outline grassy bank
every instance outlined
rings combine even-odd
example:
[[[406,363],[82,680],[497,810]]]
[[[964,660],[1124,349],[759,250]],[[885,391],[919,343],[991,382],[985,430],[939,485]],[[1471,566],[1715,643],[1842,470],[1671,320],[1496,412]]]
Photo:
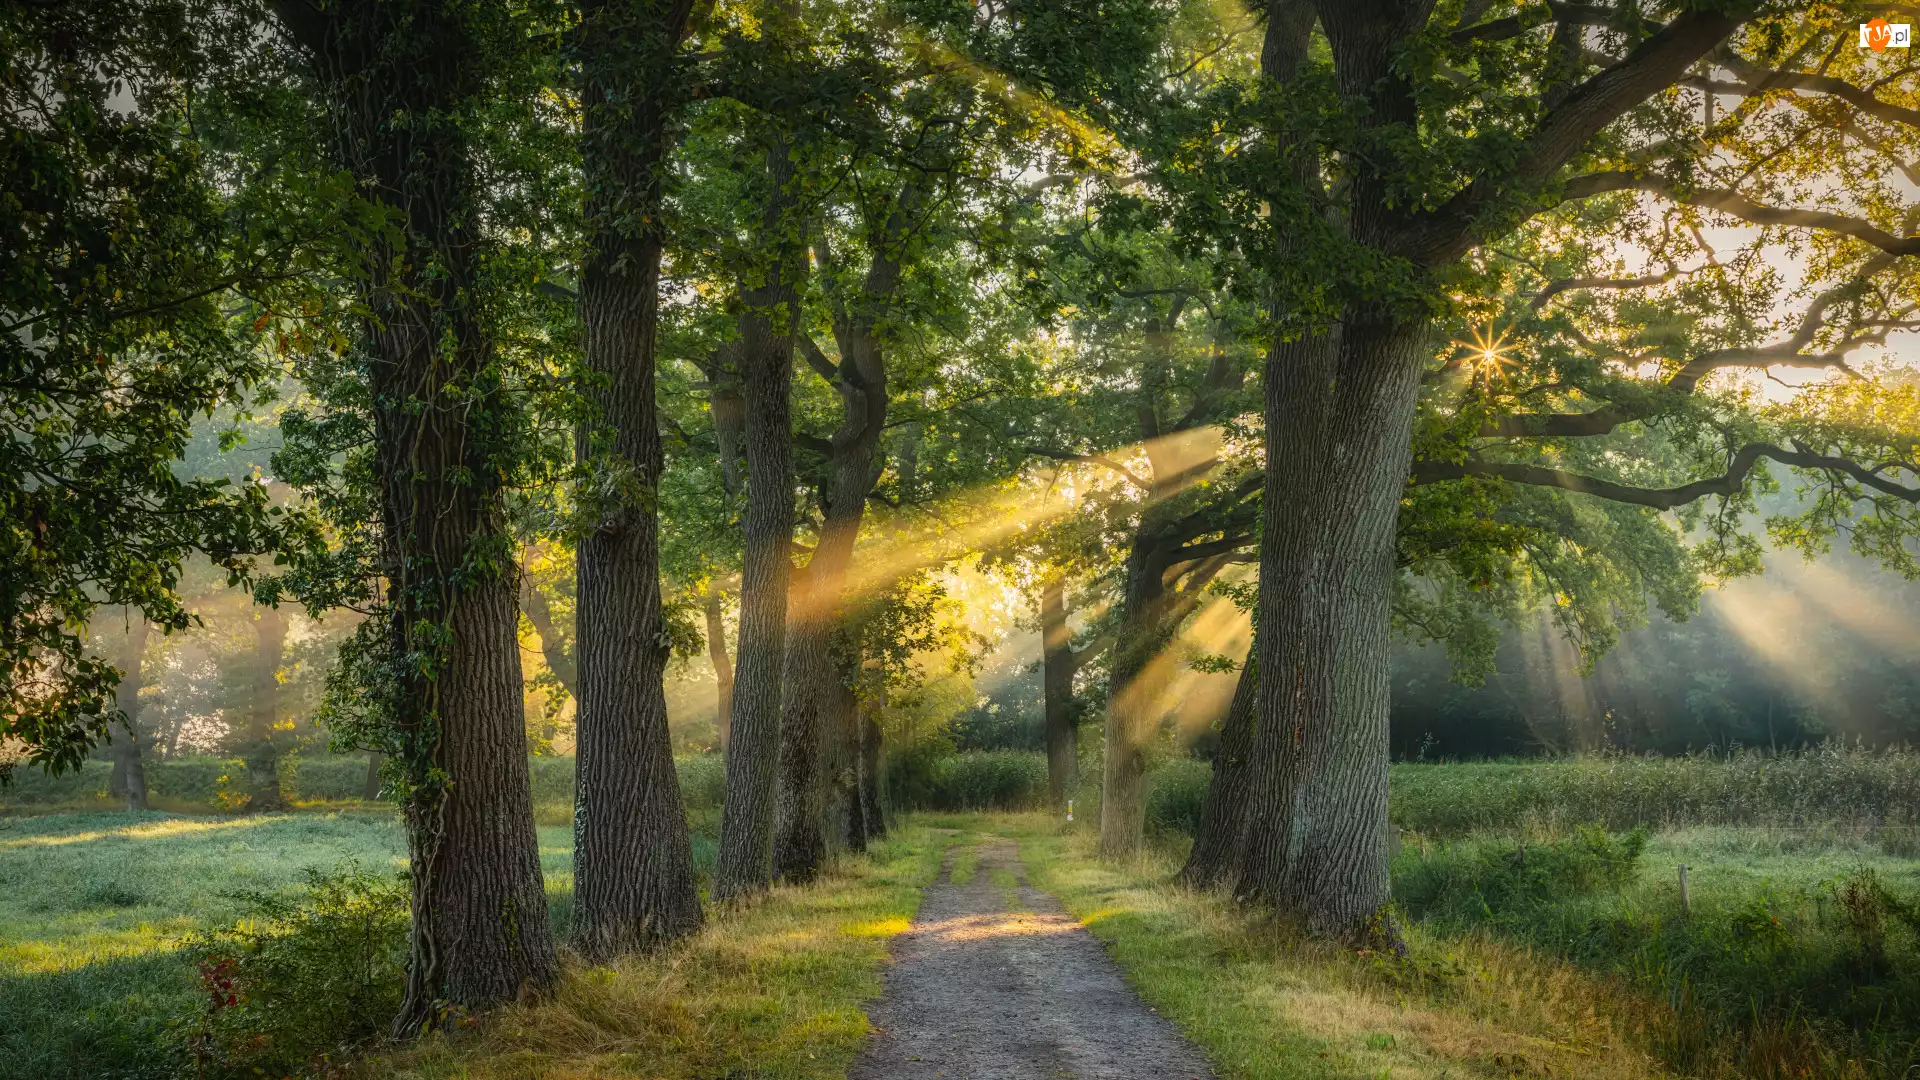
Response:
[[[1393,862],[1396,902],[1430,941],[1495,941],[1609,977],[1668,1007],[1670,1026],[1661,1036],[1661,1056],[1683,1072],[1744,1071],[1744,1075],[1905,1078],[1920,1069],[1920,864],[1851,834],[1714,826],[1658,832],[1644,839],[1592,829],[1538,832],[1525,839],[1483,836],[1441,845],[1408,846]],[[1687,901],[1681,901],[1679,867],[1687,866]]]
[[[195,969],[191,940],[239,920],[253,909],[246,892],[294,896],[311,871],[329,875],[350,867],[378,875],[396,874],[404,865],[404,839],[390,812],[359,811],[225,818],[160,814],[69,814],[0,819],[0,1067],[3,1080],[154,1080],[191,1074],[190,1037],[205,1015],[206,992]],[[817,886],[783,890],[747,908],[717,913],[698,940],[663,957],[606,970],[571,969],[557,999],[534,1008],[510,1010],[477,1034],[442,1038],[368,1066],[367,1076],[485,1076],[588,1075],[645,1058],[651,1076],[729,1076],[752,1060],[761,1076],[829,1076],[844,1068],[865,1029],[859,1003],[878,991],[878,965],[890,936],[906,926],[950,836],[908,826],[864,859],[849,859]],[[564,935],[571,908],[570,832],[552,825],[540,830],[542,860],[556,933]],[[695,856],[703,881],[711,869],[717,814],[696,811]],[[532,1068],[534,1058],[554,1064],[551,1073]]]
[[[751,1077],[778,1080],[843,1078],[869,1029],[862,1004],[878,994],[889,940],[909,925],[923,889],[938,873],[943,851],[956,836],[909,823],[862,859],[848,860],[821,881],[803,888],[782,887],[744,908],[713,913],[707,927],[692,940],[666,953],[600,969],[570,967],[554,1000],[499,1012],[479,1031],[433,1037],[415,1048],[364,1062],[358,1075],[428,1080],[553,1077],[643,1076],[662,1079]]]
[[[404,867],[404,837],[391,811],[368,810],[232,817],[99,813],[0,818],[0,1018],[0,1077],[5,1080],[134,1079],[178,1076],[187,1067],[184,1040],[203,1012],[205,995],[187,941],[235,922],[253,909],[246,893],[293,894],[310,873],[333,876],[350,867],[376,875],[394,875]],[[571,829],[554,825],[540,828],[541,855],[554,929],[563,935],[571,912]],[[705,877],[712,865],[717,812],[694,812],[696,869]]]
[[[1599,755],[1517,761],[1436,764],[1398,763],[1390,767],[1392,819],[1403,832],[1438,840],[1494,831],[1528,831],[1599,823],[1615,829],[1717,825],[1762,826],[1782,832],[1846,830],[1870,838],[1893,854],[1920,855],[1920,751],[1874,751],[1836,746],[1773,755],[1754,751],[1660,759]],[[896,806],[935,811],[1017,811],[1042,809],[1048,799],[1045,755],[1024,750],[905,756],[889,765],[888,794]],[[80,772],[55,778],[22,768],[0,792],[0,811],[109,810],[106,763],[90,762]],[[194,758],[150,764],[150,788],[162,808],[190,812],[217,811],[239,764],[214,758]],[[1212,767],[1204,761],[1172,758],[1149,771],[1148,824],[1160,832],[1190,833],[1197,821]],[[366,765],[362,758],[322,756],[288,761],[285,781],[294,798],[308,805],[356,804],[363,790]],[[529,760],[534,801],[543,824],[570,822],[574,763],[570,757],[540,757]],[[692,811],[717,809],[725,773],[718,755],[690,754],[676,759],[683,795]],[[1098,814],[1099,761],[1090,755],[1083,760],[1076,807],[1084,818]]]
[[[1291,934],[1267,920],[1250,917],[1225,897],[1191,892],[1168,883],[1178,864],[1175,854],[1161,849],[1128,866],[1117,866],[1094,859],[1091,837],[1036,818],[1007,816],[992,826],[1019,839],[1030,876],[1102,939],[1144,998],[1205,1051],[1225,1080],[1439,1080],[1443,1077],[1498,1076],[1635,1078],[1664,1075],[1641,1030],[1657,1022],[1659,1010],[1627,993],[1613,981],[1490,943],[1441,943],[1417,937],[1415,965],[1359,954]]]
[[[1590,830],[1538,835],[1525,843],[1493,837],[1404,849],[1395,861],[1396,898],[1407,918],[1408,960],[1358,953],[1301,937],[1236,907],[1228,898],[1175,887],[1180,845],[1162,845],[1129,866],[1095,860],[1091,835],[1038,816],[1002,815],[990,827],[1018,838],[1035,884],[1052,892],[1104,942],[1148,1001],[1179,1024],[1230,1078],[1511,1076],[1773,1078],[1894,1080],[1920,1069],[1920,928],[1908,922],[1920,893],[1920,866],[1857,840],[1724,827],[1678,830],[1640,839]],[[1677,868],[1688,863],[1690,911],[1680,909]]]

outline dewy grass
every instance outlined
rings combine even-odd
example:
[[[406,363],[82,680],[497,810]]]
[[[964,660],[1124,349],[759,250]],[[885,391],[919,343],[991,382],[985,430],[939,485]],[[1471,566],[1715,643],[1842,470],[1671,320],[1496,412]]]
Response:
[[[310,869],[328,873],[348,863],[371,873],[395,873],[404,867],[404,837],[391,812],[319,813],[222,818],[112,812],[0,819],[0,1080],[137,1080],[177,1076],[183,1065],[169,1029],[198,1015],[203,997],[181,940],[228,923],[246,911],[238,893],[294,887]],[[565,828],[540,830],[543,868],[560,918],[570,893],[570,836]]]
[[[869,1030],[862,1004],[880,993],[882,967],[891,938],[908,927],[924,887],[934,879],[953,834],[907,822],[863,858],[847,859],[821,881],[805,887],[781,887],[746,905],[723,913],[689,942],[606,968],[569,967],[553,999],[494,1013],[478,1030],[436,1036],[413,1048],[362,1064],[360,1075],[425,1080],[642,1076],[661,1079],[750,1077],[766,1080],[843,1077]]]

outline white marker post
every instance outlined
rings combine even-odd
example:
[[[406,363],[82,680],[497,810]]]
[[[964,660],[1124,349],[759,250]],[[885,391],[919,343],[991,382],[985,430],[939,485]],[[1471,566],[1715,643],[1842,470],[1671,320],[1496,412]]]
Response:
[[[1067,804],[1066,815],[1066,821],[1070,823],[1074,820],[1073,809],[1073,800],[1069,799]]]

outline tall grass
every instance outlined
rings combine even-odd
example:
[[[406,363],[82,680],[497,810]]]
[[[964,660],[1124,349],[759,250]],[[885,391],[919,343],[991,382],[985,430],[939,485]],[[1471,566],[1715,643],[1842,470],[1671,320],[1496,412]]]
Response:
[[[1614,830],[1720,825],[1755,825],[1784,830],[1845,826],[1878,835],[1892,853],[1920,854],[1920,752],[1905,749],[1873,750],[1832,744],[1818,748],[1777,754],[1753,750],[1663,758],[1598,755],[1516,761],[1436,764],[1398,763],[1389,767],[1391,819],[1401,831],[1431,838],[1459,837],[1489,831],[1520,832],[1598,824]],[[911,778],[898,780],[892,788],[904,808],[1021,810],[1043,808],[1047,793],[1044,755],[1026,750],[955,753],[911,764]],[[1192,832],[1212,773],[1208,762],[1182,758],[1165,761],[1149,772],[1148,822],[1160,831]],[[1098,812],[1099,758],[1083,762],[1078,803],[1081,816]]]
[[[1903,749],[1877,751],[1833,744],[1797,752],[1775,753],[1751,750],[1662,758],[1597,755],[1515,762],[1393,765],[1391,772],[1393,820],[1404,830],[1431,836],[1458,836],[1482,830],[1602,824],[1615,829],[1709,825],[1764,825],[1778,828],[1843,823],[1908,830],[1920,825],[1920,752]]]
[[[1639,831],[1615,837],[1595,827],[1521,837],[1492,835],[1404,846],[1393,864],[1394,898],[1423,934],[1440,941],[1486,940],[1564,961],[1618,980],[1669,1006],[1672,1016],[1657,1052],[1679,1072],[1695,1073],[1725,1066],[1759,1076],[1904,1078],[1920,1065],[1920,865],[1832,833],[1817,841],[1751,827],[1717,826],[1670,831],[1646,839]],[[1689,866],[1688,903],[1681,902],[1677,870]]]

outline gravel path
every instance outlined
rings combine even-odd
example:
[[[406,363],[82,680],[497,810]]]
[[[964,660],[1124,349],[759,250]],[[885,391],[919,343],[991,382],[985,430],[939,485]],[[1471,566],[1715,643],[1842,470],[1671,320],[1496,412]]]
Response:
[[[1205,1058],[1135,994],[1100,944],[1049,895],[1027,886],[1015,844],[996,840],[980,846],[977,872],[965,886],[951,883],[955,851],[950,848],[940,881],[927,889],[915,924],[897,940],[883,998],[869,1011],[875,1033],[850,1072],[850,1080],[1212,1080]]]

